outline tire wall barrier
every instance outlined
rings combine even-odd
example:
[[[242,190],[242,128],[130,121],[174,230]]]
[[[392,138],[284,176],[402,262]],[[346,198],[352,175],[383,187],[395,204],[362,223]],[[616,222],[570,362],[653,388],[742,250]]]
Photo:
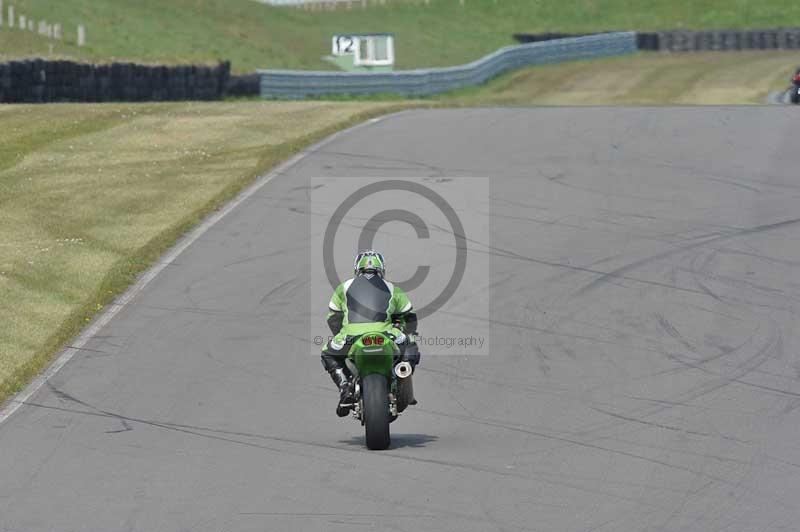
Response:
[[[254,72],[253,74],[237,75],[231,75],[226,88],[226,96],[239,97],[247,97],[258,96],[260,93],[260,76]]]
[[[789,29],[745,30],[678,31],[668,31],[652,33],[638,33],[637,38],[639,49],[644,50],[675,52],[718,51],[761,50],[795,50],[800,49],[800,27]]]
[[[260,70],[261,95],[265,98],[297,99],[330,94],[362,94],[389,93],[407,96],[425,96],[481,84],[507,71],[533,65],[629,54],[636,51],[636,34],[632,32],[619,32],[525,44],[506,47],[471,63],[454,67],[373,73],[272,70]]]
[[[0,103],[94,102],[127,101],[209,100],[221,99],[225,94],[230,76],[230,62],[224,62],[215,67],[189,65],[185,66],[147,66],[128,63],[114,63],[106,65],[83,64],[66,61],[51,61],[35,59],[31,60],[0,63]]]
[[[726,30],[685,31],[637,32],[636,37],[637,50],[673,52],[718,51],[761,50],[800,50],[800,28],[779,28],[773,29]],[[520,43],[539,42],[568,37],[576,37],[581,35],[575,35],[551,33],[541,34],[515,34],[514,38]]]

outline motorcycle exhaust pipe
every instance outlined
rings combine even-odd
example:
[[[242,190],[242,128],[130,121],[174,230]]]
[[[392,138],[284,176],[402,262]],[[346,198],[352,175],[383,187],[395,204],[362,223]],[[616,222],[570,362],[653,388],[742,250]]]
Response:
[[[394,369],[395,374],[399,379],[404,379],[410,376],[413,372],[413,368],[409,362],[404,361],[397,364]]]

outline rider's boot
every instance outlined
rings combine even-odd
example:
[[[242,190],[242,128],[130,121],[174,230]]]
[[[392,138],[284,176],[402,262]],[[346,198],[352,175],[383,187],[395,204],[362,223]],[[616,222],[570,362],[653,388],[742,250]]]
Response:
[[[335,368],[329,372],[332,379],[339,389],[340,393],[339,402],[337,406],[336,412],[339,417],[346,417],[352,408],[352,404],[354,399],[353,395],[352,384],[344,369],[340,368]]]

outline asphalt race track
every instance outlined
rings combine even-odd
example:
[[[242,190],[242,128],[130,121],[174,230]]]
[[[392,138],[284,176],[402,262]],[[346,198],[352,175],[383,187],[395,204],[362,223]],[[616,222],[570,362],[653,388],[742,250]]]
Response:
[[[270,181],[181,254],[0,429],[0,529],[4,531],[278,531],[391,530],[615,532],[632,531],[798,531],[800,520],[800,179],[797,118],[784,107],[760,107],[468,109],[406,112],[341,135]],[[426,356],[414,383],[421,404],[392,424],[393,447],[385,452],[366,452],[359,424],[334,417],[335,391],[309,347],[308,331],[323,320],[325,308],[311,310],[308,276],[308,183],[311,176],[486,176],[490,178],[491,239],[476,250],[491,259],[491,276],[474,289],[490,301],[490,314],[467,317],[492,326],[489,356]],[[384,249],[391,269],[418,263],[397,249]]]

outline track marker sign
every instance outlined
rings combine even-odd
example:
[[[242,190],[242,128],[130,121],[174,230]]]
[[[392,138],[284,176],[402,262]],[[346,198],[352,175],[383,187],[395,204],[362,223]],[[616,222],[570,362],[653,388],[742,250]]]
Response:
[[[395,56],[394,51],[394,35],[385,33],[375,33],[373,34],[344,34],[332,36],[332,47],[331,52],[334,57],[353,56],[353,67],[391,67],[394,63]]]
[[[337,35],[332,38],[332,55],[336,56],[351,55],[355,53],[355,42],[357,37],[350,35]]]

